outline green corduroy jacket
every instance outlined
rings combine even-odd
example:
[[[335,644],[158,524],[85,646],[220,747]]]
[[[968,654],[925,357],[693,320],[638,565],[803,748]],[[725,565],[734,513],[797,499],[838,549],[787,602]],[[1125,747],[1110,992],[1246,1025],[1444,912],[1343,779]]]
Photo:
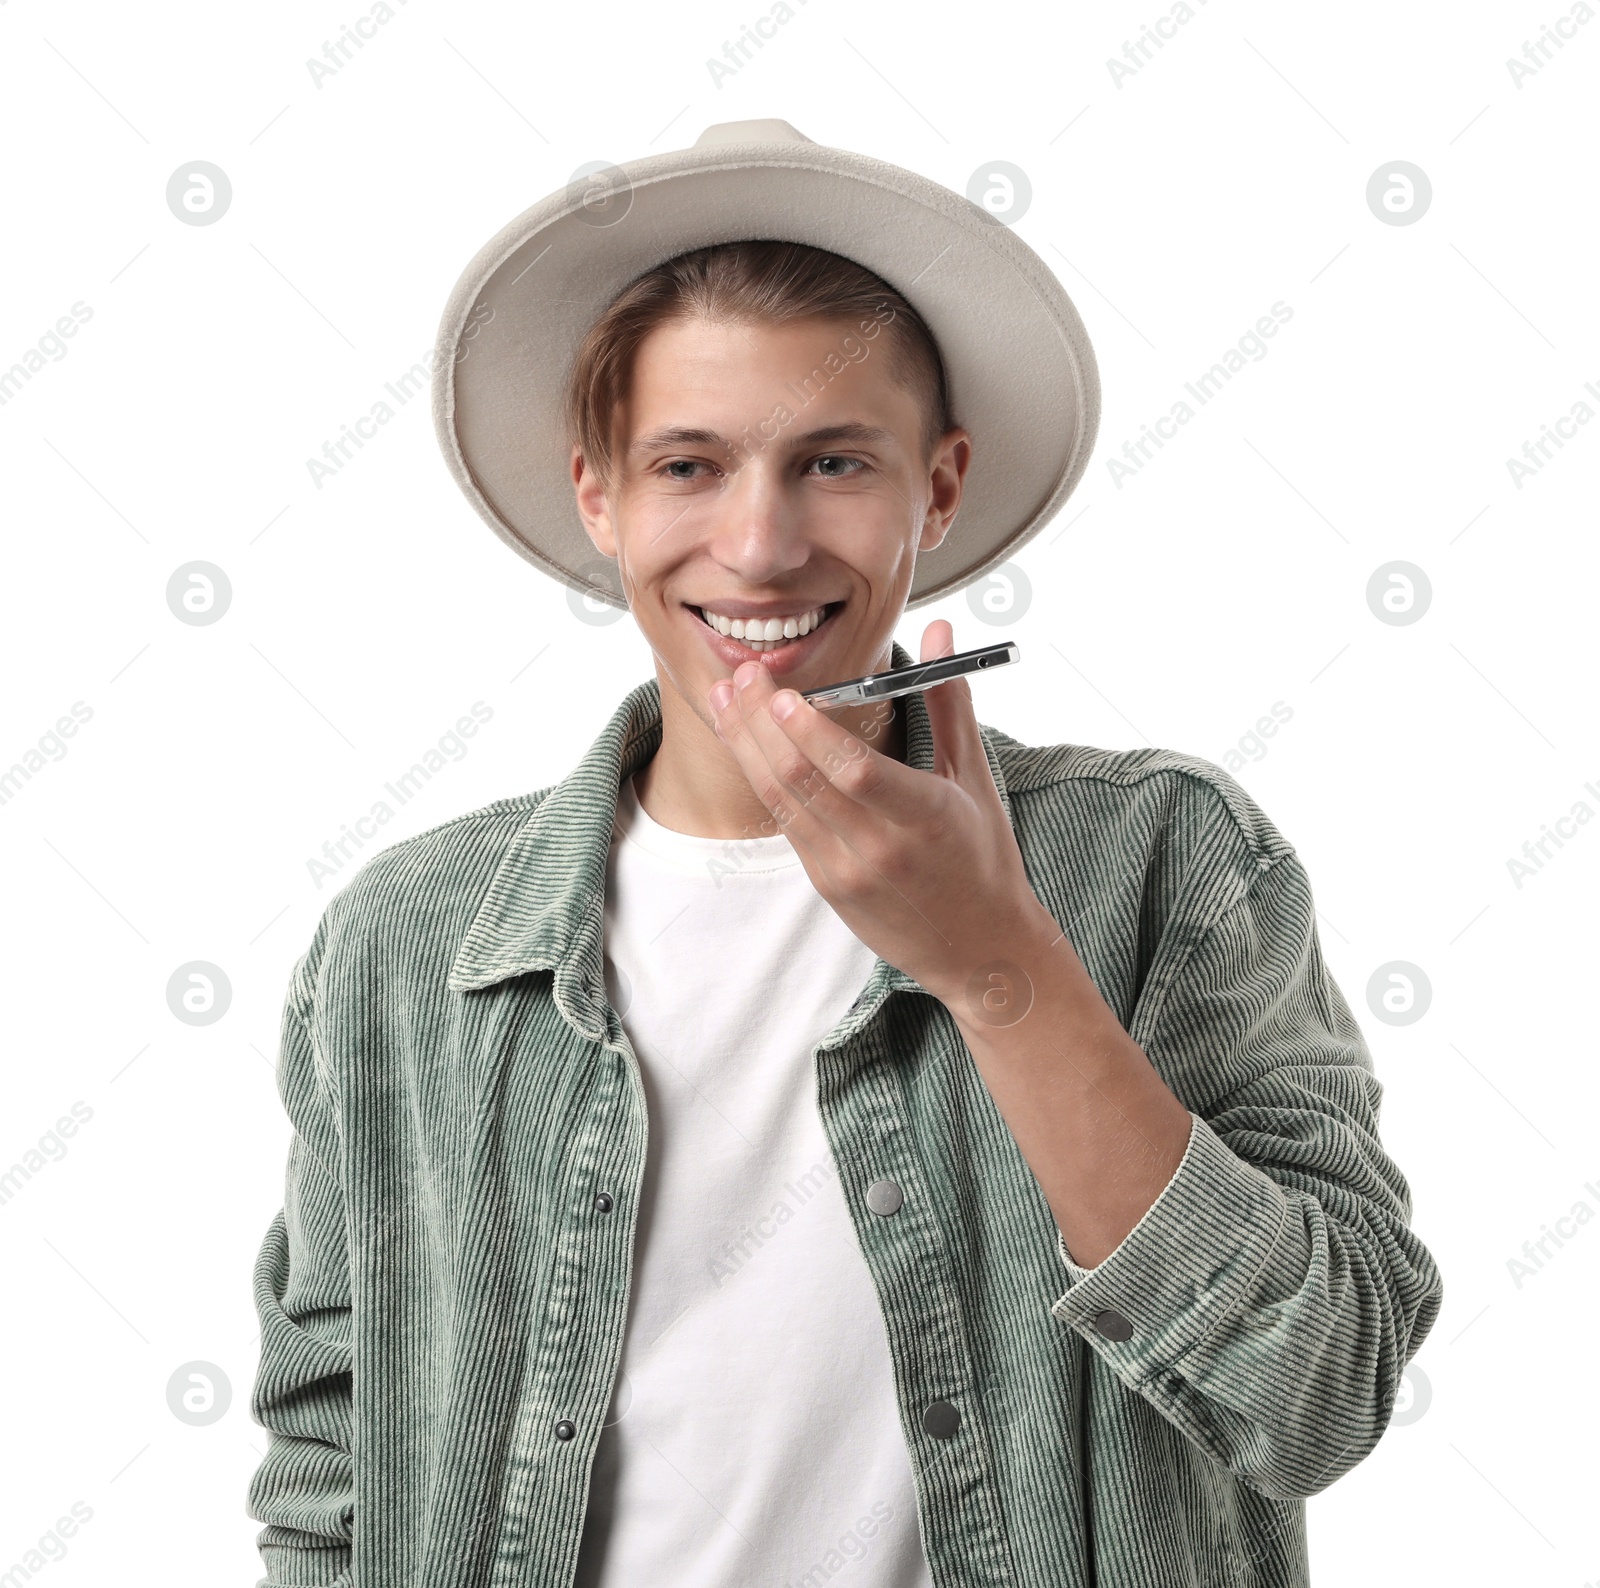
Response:
[[[1378,1139],[1379,1082],[1361,1033],[1321,957],[1308,876],[1294,850],[1242,788],[1214,763],[1169,751],[1026,745],[985,726],[989,762],[1036,894],[1061,924],[1102,994],[1192,1115],[1189,1147],[1173,1179],[1134,1230],[1092,1271],[1073,1267],[1050,1210],[944,1006],[880,958],[852,1009],[814,1043],[819,1112],[886,1332],[924,1543],[938,1588],[1288,1588],[1309,1582],[1303,1504],[1370,1453],[1387,1426],[1404,1367],[1433,1326],[1443,1291],[1435,1262],[1410,1227],[1411,1193]],[[282,1021],[278,1087],[293,1127],[283,1209],[268,1229],[253,1276],[262,1335],[251,1413],[271,1434],[247,1497],[267,1575],[260,1582],[363,1588],[529,1588],[572,1580],[591,1465],[622,1349],[647,1122],[638,1066],[602,981],[602,899],[617,792],[661,742],[660,694],[654,678],[630,692],[572,774],[549,788],[492,804],[377,853],[329,903],[292,977]],[[924,701],[901,698],[908,763],[931,769],[932,739]],[[868,1212],[867,1187],[888,1178],[905,1193],[895,1218]],[[813,1326],[829,1329],[828,1297],[818,1296]]]

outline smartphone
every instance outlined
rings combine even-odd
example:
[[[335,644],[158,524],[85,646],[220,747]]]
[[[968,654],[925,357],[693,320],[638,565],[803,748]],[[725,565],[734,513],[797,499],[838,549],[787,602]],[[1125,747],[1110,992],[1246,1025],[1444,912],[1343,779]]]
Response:
[[[1020,651],[1015,643],[1003,642],[936,659],[803,692],[801,697],[820,709],[886,699],[929,688],[955,677],[1020,661]]]

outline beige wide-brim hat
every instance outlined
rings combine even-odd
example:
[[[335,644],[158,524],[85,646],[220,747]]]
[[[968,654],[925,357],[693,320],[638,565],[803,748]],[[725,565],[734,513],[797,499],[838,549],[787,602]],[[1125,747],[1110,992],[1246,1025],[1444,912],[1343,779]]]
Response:
[[[972,454],[959,511],[942,545],[917,558],[908,607],[956,592],[1015,553],[1057,513],[1086,468],[1098,426],[1100,381],[1083,321],[1052,271],[1012,230],[970,199],[918,174],[851,151],[816,144],[780,119],[711,125],[692,147],[581,175],[516,218],[478,252],[459,279],[443,315],[433,359],[433,409],[437,433],[451,472],[476,510],[508,545],[556,579],[619,608],[626,605],[614,562],[599,556],[576,511],[563,421],[567,373],[585,332],[623,286],[662,261],[705,245],[770,238],[811,245],[855,260],[899,291],[922,315],[943,354],[953,419],[972,434]]]

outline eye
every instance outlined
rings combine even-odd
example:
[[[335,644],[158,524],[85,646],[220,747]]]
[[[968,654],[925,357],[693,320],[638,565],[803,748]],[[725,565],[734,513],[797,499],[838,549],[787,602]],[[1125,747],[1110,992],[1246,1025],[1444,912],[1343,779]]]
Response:
[[[848,470],[843,472],[825,471],[821,477],[841,479],[868,467],[863,460],[846,456],[829,454],[812,460],[812,464],[832,464],[849,465]]]
[[[710,467],[701,460],[673,459],[661,466],[657,472],[669,481],[690,482],[700,476],[690,472],[674,472],[678,471],[690,471]]]

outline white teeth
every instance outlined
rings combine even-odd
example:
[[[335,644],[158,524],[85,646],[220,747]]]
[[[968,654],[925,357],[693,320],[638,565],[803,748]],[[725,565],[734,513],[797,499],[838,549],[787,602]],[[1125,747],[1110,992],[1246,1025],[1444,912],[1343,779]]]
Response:
[[[752,649],[759,651],[770,649],[807,634],[820,625],[827,611],[824,605],[796,616],[781,618],[740,620],[701,610],[702,619],[723,635],[739,639]]]

